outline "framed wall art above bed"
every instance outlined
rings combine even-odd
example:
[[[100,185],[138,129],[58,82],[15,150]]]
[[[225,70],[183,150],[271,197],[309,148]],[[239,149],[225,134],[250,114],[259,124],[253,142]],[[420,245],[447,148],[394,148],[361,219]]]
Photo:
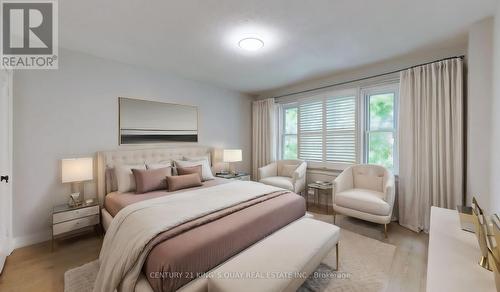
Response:
[[[147,144],[177,142],[198,142],[198,109],[196,106],[184,105],[145,100],[119,97],[119,144]]]

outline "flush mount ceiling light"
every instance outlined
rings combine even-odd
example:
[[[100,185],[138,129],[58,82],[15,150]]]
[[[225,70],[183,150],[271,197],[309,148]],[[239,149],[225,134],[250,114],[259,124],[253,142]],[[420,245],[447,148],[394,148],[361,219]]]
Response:
[[[264,47],[264,43],[261,39],[254,37],[248,37],[242,39],[238,42],[238,46],[242,49],[248,51],[257,51],[263,48]]]
[[[235,54],[235,56],[243,56],[247,57],[262,56],[260,55],[271,53],[279,47],[282,38],[280,33],[275,30],[275,29],[258,24],[254,24],[247,22],[240,25],[234,26],[224,33],[224,46]]]

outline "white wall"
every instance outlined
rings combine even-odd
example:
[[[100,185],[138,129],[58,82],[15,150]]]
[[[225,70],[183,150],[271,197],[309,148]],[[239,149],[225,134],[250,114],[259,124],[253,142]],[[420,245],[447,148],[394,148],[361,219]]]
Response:
[[[490,197],[491,204],[490,213],[500,213],[500,81],[499,83],[500,77],[500,5],[498,5],[495,17],[494,32],[494,47],[493,60],[492,60],[494,68],[493,81],[493,104],[491,108],[492,119],[491,144],[491,168],[490,185],[491,199]]]
[[[154,71],[65,50],[60,50],[60,70],[19,70],[14,73],[14,116],[13,225],[13,232],[16,247],[47,239],[51,222],[50,213],[52,206],[66,202],[70,188],[61,184],[60,173],[60,159],[69,157],[92,156],[99,150],[110,150],[118,147],[118,96],[134,97],[199,106],[200,119],[199,144],[223,148],[227,147],[243,149],[244,161],[240,166],[242,170],[250,171],[251,143],[251,99],[245,95],[200,83],[171,76],[164,72]],[[87,197],[94,193],[94,184],[89,184],[86,189]]]
[[[491,111],[493,87],[492,81],[493,69],[493,36],[494,18],[490,17],[472,25],[469,31],[468,54],[467,53],[468,73],[467,118],[467,176],[466,180],[467,188],[467,204],[471,204],[472,196],[476,196],[480,205],[489,211],[490,207],[490,175],[489,177],[491,159],[490,146],[491,124],[492,120]]]
[[[407,54],[407,55],[350,70],[348,70],[334,74],[297,83],[278,89],[266,91],[259,94],[259,98],[265,98],[278,96],[284,94],[310,89],[333,84],[367,77],[402,69],[407,67],[448,57],[462,55],[466,54],[467,48],[467,40],[453,42],[449,47],[435,48]],[[292,99],[301,95],[296,95],[289,98]],[[344,86],[351,86],[360,82]],[[380,79],[387,79],[387,77],[377,78]]]

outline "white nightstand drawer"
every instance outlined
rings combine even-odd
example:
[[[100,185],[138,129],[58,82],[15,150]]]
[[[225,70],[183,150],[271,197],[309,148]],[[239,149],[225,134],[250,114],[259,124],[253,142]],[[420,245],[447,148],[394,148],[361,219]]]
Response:
[[[53,224],[56,224],[62,222],[80,218],[99,214],[99,206],[93,206],[91,207],[83,208],[79,209],[66,211],[53,214]]]
[[[99,223],[99,215],[94,215],[88,217],[77,219],[56,224],[53,225],[53,236],[57,235],[75,230],[85,227],[95,225]]]

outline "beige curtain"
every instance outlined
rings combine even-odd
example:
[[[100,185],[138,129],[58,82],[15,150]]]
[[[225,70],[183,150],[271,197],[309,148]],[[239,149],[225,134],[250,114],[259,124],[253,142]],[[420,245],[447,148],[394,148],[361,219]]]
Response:
[[[463,61],[459,57],[417,67],[401,72],[399,126],[399,216],[400,224],[415,231],[428,231],[430,223],[430,207],[435,206],[453,209],[462,202],[463,194],[463,157],[464,153],[463,120]]]
[[[252,105],[252,110],[253,112],[252,117],[253,127],[252,131],[253,135],[252,147],[253,161],[252,169],[253,173],[253,178],[257,180],[258,168],[266,165],[275,160],[276,148],[275,149],[276,134],[276,115],[274,99],[270,98],[269,99],[254,101]]]

